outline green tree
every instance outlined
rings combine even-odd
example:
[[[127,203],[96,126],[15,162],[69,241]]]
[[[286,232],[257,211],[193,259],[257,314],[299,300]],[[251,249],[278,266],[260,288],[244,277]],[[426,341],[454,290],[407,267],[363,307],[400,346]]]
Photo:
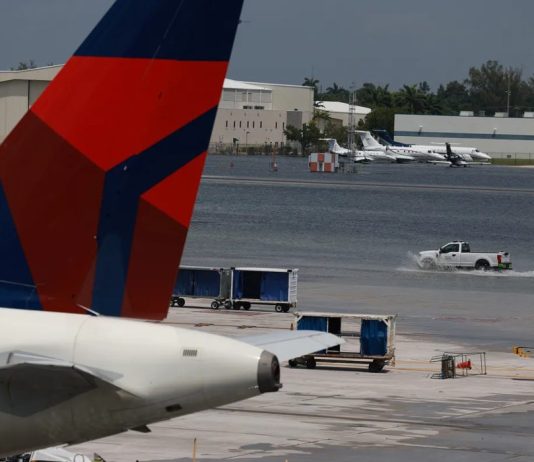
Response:
[[[320,81],[312,76],[313,77],[304,77],[304,83],[303,81],[302,86],[314,87],[314,101],[318,100],[318,92],[319,94],[318,86],[320,82]]]
[[[469,78],[465,81],[469,91],[473,110],[479,111],[483,110],[489,113],[507,111],[508,91],[510,92],[510,107],[523,107],[522,100],[526,95],[527,88],[522,81],[522,70],[513,67],[506,68],[495,60],[490,60],[478,68],[472,67],[469,71]]]
[[[455,80],[446,84],[446,86],[442,85],[438,88],[436,96],[441,103],[444,112],[451,114],[458,114],[460,110],[472,110],[470,96],[467,88],[465,84]]]
[[[304,152],[310,152],[311,149],[318,144],[319,140],[322,136],[319,129],[313,120],[307,124],[303,124],[301,129],[288,125],[284,131],[284,134],[288,140],[292,141],[296,141],[300,143]]]
[[[387,108],[384,107],[380,108],[376,108],[366,115],[365,119],[361,120],[358,125],[358,129],[367,130],[382,129],[386,129],[390,133],[394,133],[394,121],[396,110],[395,108]]]
[[[426,109],[427,105],[427,95],[422,91],[415,85],[403,85],[403,87],[398,91],[396,95],[397,105],[409,113],[412,114],[424,113]]]
[[[17,71],[24,70],[33,69],[37,67],[36,62],[35,64],[34,60],[31,59],[27,61],[20,61],[16,68],[12,67],[11,66],[11,70]]]
[[[376,86],[371,83],[364,83],[362,87],[356,90],[356,99],[359,105],[372,108],[372,109],[380,107],[393,107],[393,100],[391,92],[389,90],[389,85],[381,86]]]
[[[322,101],[338,101],[348,103],[350,94],[348,90],[340,86],[334,82],[331,86],[327,87],[326,91],[318,93],[318,99]]]

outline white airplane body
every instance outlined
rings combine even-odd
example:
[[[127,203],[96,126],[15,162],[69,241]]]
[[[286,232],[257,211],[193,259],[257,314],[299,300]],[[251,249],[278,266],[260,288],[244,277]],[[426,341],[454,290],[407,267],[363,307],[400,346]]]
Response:
[[[440,161],[445,160],[445,156],[430,150],[417,149],[413,146],[408,147],[398,146],[385,146],[381,144],[373,137],[369,131],[362,131],[358,130],[356,132],[359,136],[366,151],[371,151],[386,152],[392,155],[412,156],[417,161]]]
[[[432,151],[439,154],[446,155],[447,153],[446,143],[441,144],[437,143],[432,145],[426,145],[395,143],[389,134],[386,130],[378,130],[377,132],[382,141],[391,148],[397,148],[408,147],[417,149],[423,151]],[[487,162],[491,161],[491,156],[482,152],[478,149],[473,147],[454,147],[455,154],[460,155],[467,162],[480,161]]]
[[[147,433],[149,424],[280,389],[279,362],[342,343],[341,339],[324,332],[290,331],[237,340],[167,325],[113,318],[119,316],[160,321],[165,319],[190,221],[243,0],[118,0],[0,146],[0,255],[0,344],[0,458],[53,446],[79,443],[133,429]],[[100,313],[95,318],[83,312]]]
[[[365,150],[357,150],[353,152],[349,149],[341,147],[338,143],[336,139],[330,138],[331,139],[323,139],[328,142],[329,151],[342,156],[353,157],[356,162],[374,161],[385,162],[398,162],[398,163],[414,161],[415,160],[411,155],[381,151]]]

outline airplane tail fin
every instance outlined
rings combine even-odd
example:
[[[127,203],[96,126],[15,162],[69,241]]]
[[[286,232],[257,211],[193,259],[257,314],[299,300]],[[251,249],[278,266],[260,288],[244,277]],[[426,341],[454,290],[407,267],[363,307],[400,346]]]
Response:
[[[376,136],[388,145],[392,146],[403,147],[409,147],[409,145],[404,143],[402,143],[395,141],[391,135],[387,130],[383,129],[376,129],[372,130],[372,135]]]
[[[0,147],[0,306],[80,313],[85,312],[81,305],[104,315],[156,319],[165,318],[190,221],[225,75],[244,0],[117,0],[69,61]]]
[[[355,132],[359,135],[363,145],[365,151],[366,150],[370,150],[378,148],[383,148],[383,146],[373,137],[369,131],[362,131],[356,130]]]

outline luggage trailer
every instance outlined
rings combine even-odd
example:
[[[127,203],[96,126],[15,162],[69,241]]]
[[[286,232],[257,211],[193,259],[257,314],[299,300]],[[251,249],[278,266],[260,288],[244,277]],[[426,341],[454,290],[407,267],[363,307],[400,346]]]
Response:
[[[332,364],[347,363],[366,363],[370,372],[381,372],[386,365],[395,365],[395,332],[397,315],[382,315],[312,312],[295,312],[297,330],[314,330],[331,333],[342,337],[347,343],[312,354],[289,360],[289,367],[295,367],[302,365],[314,369],[319,361]]]
[[[291,308],[296,307],[297,299],[298,269],[263,268],[247,267],[235,267],[231,269],[231,291],[229,299],[225,303],[225,307],[229,308],[238,309],[243,308],[249,310],[252,304],[263,305],[270,305],[274,306],[276,312],[288,312]],[[227,305],[229,301],[230,306]]]
[[[258,268],[225,268],[190,266],[181,266],[179,271],[171,299],[171,306],[184,307],[186,298],[201,299],[211,299],[211,309],[227,308],[237,310],[242,309],[249,310],[253,304],[266,305],[273,305],[276,312],[288,312],[290,308],[295,307],[297,302],[298,269]]]
[[[184,297],[198,299],[212,299],[211,307],[216,309],[228,299],[230,294],[230,284],[231,278],[230,274],[231,270],[222,268],[193,266],[182,266],[180,268],[171,299],[171,306],[183,307],[185,303]]]

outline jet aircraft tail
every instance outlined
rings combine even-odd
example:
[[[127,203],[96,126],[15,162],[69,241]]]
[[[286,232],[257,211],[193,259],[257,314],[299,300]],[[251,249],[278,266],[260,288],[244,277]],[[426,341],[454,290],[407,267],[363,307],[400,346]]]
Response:
[[[117,0],[100,22],[0,147],[0,306],[79,313],[86,307],[104,315],[156,319],[165,318],[190,221],[225,75],[244,0]]]
[[[384,129],[374,129],[373,131],[372,129],[372,134],[377,137],[381,140],[387,145],[395,147],[408,147],[411,145],[403,143],[402,143],[395,141],[388,131]]]
[[[384,149],[384,147],[371,135],[369,131],[364,131],[356,130],[355,133],[359,135],[363,145],[364,150],[371,150]]]

